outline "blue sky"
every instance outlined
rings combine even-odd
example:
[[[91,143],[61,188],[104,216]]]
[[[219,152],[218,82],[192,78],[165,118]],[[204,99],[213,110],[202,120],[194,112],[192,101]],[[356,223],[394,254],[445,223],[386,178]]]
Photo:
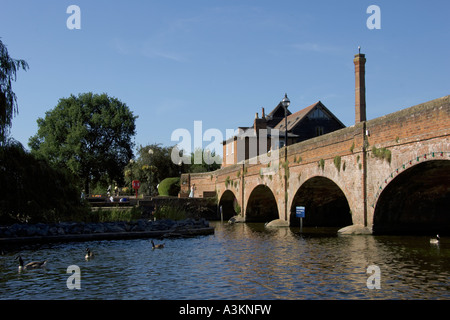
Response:
[[[216,128],[225,134],[225,130],[251,125],[256,112],[261,113],[261,106],[269,113],[287,93],[291,101],[290,111],[294,112],[320,100],[347,126],[354,125],[354,72],[353,59],[359,45],[366,57],[367,118],[372,119],[417,104],[450,94],[450,0],[412,1],[346,0],[341,1],[259,0],[198,0],[118,1],[82,0],[60,1],[2,0],[0,15],[0,36],[13,58],[26,60],[31,68],[26,72],[20,71],[13,88],[18,98],[19,114],[13,119],[12,136],[27,146],[29,137],[37,132],[36,120],[58,104],[58,99],[85,92],[106,93],[126,103],[138,118],[135,142],[137,146],[158,143],[168,146],[178,144],[170,139],[174,129],[185,128],[193,133],[194,120],[203,120],[203,129]],[[68,5],[79,5],[81,12],[81,30],[69,30],[66,25]],[[370,5],[378,5],[381,11],[381,29],[368,30],[366,22],[371,15],[365,12]]]

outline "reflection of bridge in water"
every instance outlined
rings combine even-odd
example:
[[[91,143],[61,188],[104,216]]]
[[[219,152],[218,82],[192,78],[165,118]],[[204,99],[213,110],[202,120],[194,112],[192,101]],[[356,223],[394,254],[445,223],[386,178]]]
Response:
[[[208,173],[182,175],[182,192],[186,192],[195,183],[197,195],[216,193],[225,218],[239,213],[248,221],[266,221],[280,219],[293,225],[299,222],[295,217],[295,206],[306,206],[306,217],[303,222],[304,226],[331,226],[340,227],[353,224],[362,224],[378,232],[433,232],[450,233],[450,143],[449,139],[450,123],[450,96],[446,96],[369,121],[361,121],[353,126],[289,146],[280,150],[278,157],[267,163],[250,164],[249,160]]]

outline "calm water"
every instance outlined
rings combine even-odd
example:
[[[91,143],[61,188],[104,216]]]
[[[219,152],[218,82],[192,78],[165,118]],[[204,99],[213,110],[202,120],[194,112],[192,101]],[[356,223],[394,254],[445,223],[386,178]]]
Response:
[[[0,256],[0,299],[331,299],[450,299],[450,239],[441,239],[440,246],[430,245],[428,237],[396,236],[337,236],[335,230],[305,228],[300,235],[298,229],[288,228],[267,230],[262,224],[223,224],[212,222],[216,229],[214,235],[183,239],[165,239],[165,249],[152,251],[149,239],[52,244],[21,247],[20,252],[25,261],[49,259],[47,269],[19,273],[14,257],[19,250],[8,251]],[[70,275],[66,273],[68,265],[79,265],[81,272],[81,290],[68,290],[66,283]],[[368,265],[376,265],[381,269],[380,289],[367,289]],[[92,261],[84,261],[85,246],[90,247],[97,255]]]

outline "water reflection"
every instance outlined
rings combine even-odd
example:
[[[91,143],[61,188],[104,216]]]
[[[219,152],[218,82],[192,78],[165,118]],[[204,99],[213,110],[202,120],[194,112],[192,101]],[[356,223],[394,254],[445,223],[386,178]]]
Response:
[[[294,228],[266,229],[263,224],[238,224],[232,225],[215,223],[215,235],[183,239],[165,239],[165,249],[152,251],[149,239],[144,239],[39,245],[6,250],[5,254],[0,257],[0,299],[7,299],[409,299],[450,299],[449,277],[450,273],[450,243],[443,238],[439,246],[431,246],[427,237],[365,236],[338,236],[335,229],[304,228],[302,233]],[[14,256],[20,252],[25,261],[49,259],[48,268],[19,274]],[[66,272],[67,267],[74,264],[81,268],[81,290],[69,290],[65,284],[69,276]],[[366,269],[370,265],[378,265],[381,271],[381,289],[368,290]],[[84,256],[87,245],[97,254],[93,260],[85,261]]]

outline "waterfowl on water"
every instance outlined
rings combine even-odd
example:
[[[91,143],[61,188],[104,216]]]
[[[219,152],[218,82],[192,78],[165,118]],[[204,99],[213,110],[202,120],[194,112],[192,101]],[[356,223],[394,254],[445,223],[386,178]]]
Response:
[[[432,239],[430,239],[430,243],[433,244],[439,244],[440,238],[438,233],[436,236],[436,238]]]
[[[94,253],[92,251],[91,252],[89,248],[86,248],[86,253],[85,258],[86,260],[90,259],[94,257]]]
[[[160,249],[164,248],[164,244],[157,244],[155,245],[152,239],[151,241],[152,245],[152,249]]]
[[[47,260],[43,261],[33,261],[24,265],[23,259],[22,259],[20,255],[18,255],[15,259],[15,260],[19,260],[19,271],[24,270],[31,269],[35,269],[45,267],[47,263]]]

